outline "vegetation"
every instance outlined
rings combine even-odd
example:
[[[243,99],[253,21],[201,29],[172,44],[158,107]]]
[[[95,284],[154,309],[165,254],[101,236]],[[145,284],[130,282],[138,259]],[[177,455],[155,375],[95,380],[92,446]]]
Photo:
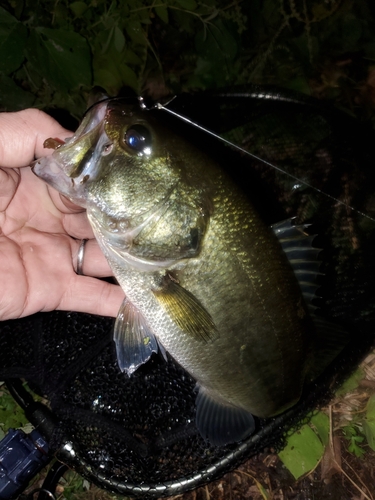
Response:
[[[116,95],[126,86],[137,92],[157,97],[170,93],[253,83],[275,84],[318,96],[332,99],[353,112],[367,116],[373,107],[375,46],[373,16],[375,7],[364,0],[253,0],[249,2],[238,0],[93,0],[80,1],[57,0],[0,0],[0,107],[4,110],[15,110],[30,106],[66,109],[79,119],[86,105],[88,92],[94,85],[103,87],[108,94]]]

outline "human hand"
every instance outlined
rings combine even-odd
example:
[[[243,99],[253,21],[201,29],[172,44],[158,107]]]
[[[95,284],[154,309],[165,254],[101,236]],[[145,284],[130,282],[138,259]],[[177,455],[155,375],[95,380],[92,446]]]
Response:
[[[34,175],[28,165],[36,158],[52,153],[44,148],[42,143],[49,137],[64,139],[72,135],[47,114],[34,108],[14,113],[0,113],[0,303],[0,320],[13,319],[29,315],[39,311],[71,310],[109,316],[116,316],[124,296],[120,287],[98,279],[112,274],[105,258],[98,246],[83,209],[74,205]],[[82,275],[76,275],[78,249],[82,239],[89,239],[85,247]]]

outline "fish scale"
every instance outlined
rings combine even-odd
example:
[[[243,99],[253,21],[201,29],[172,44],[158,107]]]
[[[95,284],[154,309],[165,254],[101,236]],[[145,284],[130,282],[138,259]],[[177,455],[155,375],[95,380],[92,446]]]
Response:
[[[279,304],[275,304],[267,290],[267,297],[262,297],[260,290],[264,284],[261,274],[266,274],[270,285],[276,281],[275,273],[280,267],[280,254],[277,242],[273,243],[277,251],[273,262],[267,264],[266,269],[256,269],[248,249],[251,245],[264,258],[263,249],[268,252],[274,239],[273,235],[265,228],[259,227],[267,236],[259,237],[257,246],[252,245],[253,236],[249,231],[244,239],[242,228],[232,225],[224,244],[222,219],[227,221],[231,219],[226,210],[217,209],[212,218],[202,251],[198,259],[194,259],[186,265],[181,284],[197,296],[215,319],[219,332],[223,332],[214,343],[220,352],[233,351],[233,356],[228,358],[237,359],[246,357],[242,347],[247,345],[249,352],[247,362],[243,362],[244,367],[236,376],[259,381],[250,392],[246,386],[236,404],[252,406],[255,414],[261,416],[271,412],[270,408],[280,404],[279,399],[283,399],[288,405],[288,398],[295,399],[300,390],[300,382],[296,382],[296,387],[292,391],[291,380],[286,384],[289,390],[289,396],[284,395],[282,380],[287,370],[283,363],[288,354],[281,349],[272,349],[269,344],[273,342],[279,345],[276,331],[271,339],[269,324],[274,328],[277,320],[279,330],[283,333],[284,346],[287,346],[286,338],[295,345],[288,361],[294,368],[297,373],[301,370],[300,366],[303,361],[301,354],[305,349],[301,324],[299,334],[281,325],[284,312],[289,304],[292,289],[296,297],[300,297],[300,292],[286,261],[281,272],[281,279],[289,279],[291,283],[283,283],[283,290],[289,289],[289,294],[280,301],[280,297],[276,296]],[[231,368],[227,363],[223,366],[214,359],[211,367],[197,377],[193,368],[194,376],[202,381],[207,378],[207,372],[215,372],[213,385],[222,387],[221,393],[226,392],[225,399],[233,399],[234,389],[242,385],[230,375]],[[211,345],[197,345],[197,354],[204,352],[207,359],[202,365],[207,366],[213,356]],[[272,388],[267,396],[267,379],[266,374],[269,370],[273,379]],[[176,353],[175,358],[184,366],[194,364],[194,360],[182,361]],[[267,332],[267,345],[255,341]],[[267,312],[266,299],[272,304],[267,308],[274,313],[274,321]],[[210,283],[205,284],[206,275],[211,277]],[[202,267],[206,269],[202,279],[200,279]],[[209,294],[210,290],[216,290],[215,295]],[[264,324],[265,316],[271,319]],[[247,224],[254,222],[254,215]],[[259,314],[259,308],[263,309],[263,315]],[[246,331],[245,335],[237,335],[242,331]],[[243,280],[246,273],[250,279]],[[253,401],[259,397],[258,405]],[[287,316],[284,321],[292,321]],[[219,208],[225,204],[218,203]],[[243,212],[237,208],[242,217]],[[247,213],[251,210],[247,205]],[[260,303],[256,304],[258,298]]]

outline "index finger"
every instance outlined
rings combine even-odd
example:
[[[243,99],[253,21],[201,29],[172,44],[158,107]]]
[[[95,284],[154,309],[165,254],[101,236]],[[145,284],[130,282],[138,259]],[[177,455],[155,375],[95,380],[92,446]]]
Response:
[[[19,112],[9,112],[0,113],[0,166],[13,168],[25,166],[31,163],[34,159],[51,154],[51,150],[43,147],[44,142],[48,137],[58,138],[64,140],[73,134],[63,127],[54,119],[42,111],[37,109],[27,109]]]

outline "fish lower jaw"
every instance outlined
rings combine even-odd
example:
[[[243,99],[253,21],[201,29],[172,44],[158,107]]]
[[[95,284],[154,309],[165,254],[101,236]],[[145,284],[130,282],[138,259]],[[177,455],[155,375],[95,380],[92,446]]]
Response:
[[[86,207],[86,195],[83,185],[78,185],[69,177],[65,173],[56,161],[55,161],[50,157],[44,157],[32,163],[32,172],[42,180],[65,196],[74,203],[82,207]]]

